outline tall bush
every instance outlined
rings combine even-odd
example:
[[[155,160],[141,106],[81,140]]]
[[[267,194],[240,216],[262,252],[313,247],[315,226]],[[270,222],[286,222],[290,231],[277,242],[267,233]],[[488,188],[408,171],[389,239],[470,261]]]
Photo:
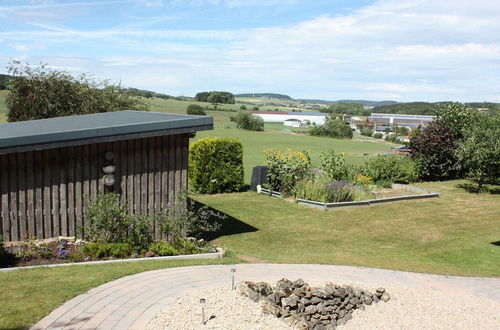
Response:
[[[250,113],[246,111],[238,111],[234,117],[230,117],[232,121],[236,122],[237,128],[256,131],[263,131],[264,129],[264,122],[262,118],[258,116],[253,115]]]
[[[345,163],[345,159],[343,155],[336,154],[334,150],[329,150],[321,154],[321,169],[326,172],[330,180],[335,181],[342,180],[351,181],[353,178],[353,172],[350,166]]]
[[[189,157],[189,175],[190,183],[195,190],[201,193],[210,193],[208,194],[239,191],[244,187],[243,166],[243,147],[239,140],[232,138],[207,137],[193,143],[190,148]]]
[[[8,110],[8,121],[12,122],[19,121],[85,114],[131,109],[146,110],[146,105],[140,98],[115,85],[111,84],[107,81],[97,82],[85,74],[75,78],[67,72],[50,69],[45,66],[36,67],[24,66],[17,62],[12,62],[9,68],[9,72],[12,76],[8,88],[10,92],[7,96],[6,103]]]
[[[311,135],[321,136],[325,136],[333,138],[344,139],[351,139],[353,135],[352,130],[349,125],[348,125],[342,120],[337,118],[335,119],[328,117],[324,125],[314,126],[310,131]]]
[[[122,242],[128,235],[130,223],[126,206],[120,204],[120,195],[113,193],[109,193],[107,194],[99,195],[96,201],[88,205],[86,217],[86,238],[92,242],[109,243]]]
[[[399,155],[389,155],[387,156],[377,156],[372,158],[361,167],[362,174],[369,176],[375,181],[387,181],[401,183],[408,183],[418,181],[420,176],[417,163],[407,156]]]
[[[190,115],[200,115],[205,116],[206,114],[205,110],[200,106],[196,104],[190,104],[187,108],[187,114]]]
[[[268,168],[268,175],[267,173],[268,182],[272,190],[276,190],[285,195],[290,195],[296,183],[300,180],[305,179],[310,172],[310,158],[307,152],[299,152],[288,149],[283,150],[275,149],[265,150],[266,164]]]
[[[444,125],[441,121],[437,120],[428,125],[424,130],[416,130],[413,134],[410,140],[410,147],[413,151],[412,156],[419,164],[423,180],[442,180],[456,178],[462,171],[462,164],[459,163],[456,155],[458,144],[456,137],[451,128]]]

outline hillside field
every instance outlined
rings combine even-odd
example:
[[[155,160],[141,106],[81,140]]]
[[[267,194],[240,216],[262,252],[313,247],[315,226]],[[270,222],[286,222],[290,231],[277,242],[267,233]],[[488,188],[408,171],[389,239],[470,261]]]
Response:
[[[240,104],[224,104],[218,106],[218,111],[208,110],[207,115],[214,117],[214,130],[198,132],[192,142],[207,136],[232,137],[241,139],[244,150],[244,166],[246,183],[250,181],[252,167],[264,164],[264,150],[271,148],[289,148],[300,151],[308,150],[314,166],[318,165],[319,157],[322,152],[332,149],[339,153],[346,153],[346,161],[353,164],[360,164],[373,155],[389,150],[394,145],[383,141],[365,137],[356,136],[351,140],[342,140],[311,136],[304,134],[307,129],[286,127],[279,123],[266,123],[264,132],[256,132],[237,129],[235,124],[229,118],[235,114],[234,110],[239,109]],[[186,114],[186,109],[189,104],[197,104],[212,107],[212,104],[193,101],[182,101],[171,99],[152,98],[147,100],[150,105],[150,111],[180,114]],[[5,91],[0,91],[0,122],[6,122]],[[273,109],[273,107],[260,107],[264,109]],[[288,132],[282,132],[286,128]]]

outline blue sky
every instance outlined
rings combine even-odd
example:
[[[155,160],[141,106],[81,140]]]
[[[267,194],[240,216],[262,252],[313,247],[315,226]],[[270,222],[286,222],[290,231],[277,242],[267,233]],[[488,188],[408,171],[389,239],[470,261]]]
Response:
[[[5,72],[11,58],[32,64],[46,63],[51,67],[75,73],[91,73],[98,79],[109,79],[128,87],[136,87],[174,95],[192,95],[203,90],[226,90],[234,93],[253,92],[269,92],[284,93],[296,98],[395,100],[402,101],[500,101],[500,0],[360,0],[356,1],[336,0],[297,1],[293,0],[107,0],[38,1],[3,0],[0,4],[0,72]]]

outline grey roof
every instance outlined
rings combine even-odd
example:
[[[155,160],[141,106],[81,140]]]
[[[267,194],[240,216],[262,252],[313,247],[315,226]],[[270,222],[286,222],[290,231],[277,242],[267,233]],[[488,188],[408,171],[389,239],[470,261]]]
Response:
[[[328,113],[316,112],[295,112],[291,111],[287,113],[289,114],[287,115],[291,115],[308,116],[321,116],[325,117],[329,115]]]
[[[213,118],[205,116],[193,116],[129,110],[122,111],[63,117],[0,124],[0,154],[18,151],[24,151],[71,145],[79,145],[92,143],[113,141],[143,137],[186,133],[213,129]]]

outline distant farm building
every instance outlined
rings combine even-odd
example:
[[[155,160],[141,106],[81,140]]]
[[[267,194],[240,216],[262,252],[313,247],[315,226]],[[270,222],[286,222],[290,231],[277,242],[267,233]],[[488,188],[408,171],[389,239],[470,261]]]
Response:
[[[411,130],[418,128],[424,128],[436,118],[433,116],[415,115],[397,114],[373,113],[366,120],[362,120],[356,117],[352,117],[349,119],[350,125],[353,130],[359,131],[363,128],[368,128],[372,129],[376,132],[393,131],[394,126],[405,127]]]
[[[324,124],[328,115],[327,113],[313,112],[290,112],[268,111],[252,111],[252,114],[260,117],[266,122],[278,122],[282,123],[286,126],[297,127],[303,126],[311,124],[320,125]]]

